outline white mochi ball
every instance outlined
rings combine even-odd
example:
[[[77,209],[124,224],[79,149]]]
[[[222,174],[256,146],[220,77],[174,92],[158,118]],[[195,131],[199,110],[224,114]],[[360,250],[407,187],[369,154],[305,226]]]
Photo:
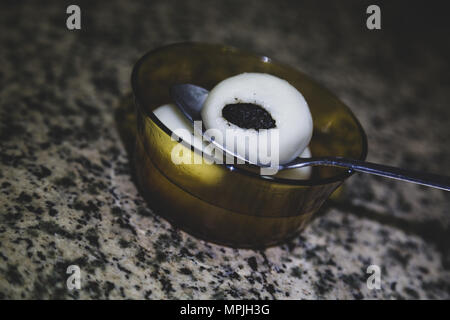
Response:
[[[269,133],[274,130],[278,130],[278,150],[279,158],[278,163],[282,164],[290,162],[301,154],[308,145],[312,136],[313,126],[312,117],[306,101],[300,92],[286,81],[272,75],[260,73],[244,73],[226,79],[215,86],[210,92],[202,108],[201,115],[205,129],[215,129],[222,132],[224,138],[228,129],[232,130],[234,135],[238,137],[235,141],[235,149],[240,156],[249,159],[249,152],[254,152],[248,148],[248,137],[259,138],[263,134],[252,126],[248,127],[240,121],[238,125],[226,119],[223,114],[223,110],[226,106],[233,105],[234,111],[242,106],[249,104],[263,109],[267,117],[267,112],[274,121],[273,127],[263,128]],[[259,159],[261,155],[252,155]]]

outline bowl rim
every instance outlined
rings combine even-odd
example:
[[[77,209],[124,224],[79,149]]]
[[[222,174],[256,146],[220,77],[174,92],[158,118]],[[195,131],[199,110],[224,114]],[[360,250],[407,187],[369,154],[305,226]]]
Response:
[[[264,55],[260,55],[255,53],[240,49],[233,46],[216,43],[212,43],[191,41],[186,41],[182,42],[177,42],[164,45],[151,50],[146,53],[137,61],[133,67],[131,75],[131,85],[135,104],[141,113],[148,117],[161,129],[171,137],[174,133],[165,125],[164,125],[154,113],[145,111],[142,107],[138,83],[138,73],[142,64],[152,55],[160,51],[175,47],[202,46],[206,46],[217,49],[219,48],[238,53],[244,53],[252,56],[265,62],[276,64],[284,68],[292,69],[304,75],[313,83],[337,99],[343,106],[350,115],[356,124],[362,140],[362,150],[360,155],[356,160],[365,160],[368,152],[368,143],[366,134],[361,124],[350,108],[328,89],[306,74],[287,64],[278,61]],[[350,169],[336,175],[325,178],[300,180],[294,179],[289,179],[272,176],[265,176],[224,163],[220,164],[215,163],[213,164],[223,166],[230,171],[236,172],[242,174],[255,178],[282,184],[302,186],[319,186],[339,182],[343,182],[352,175],[354,174],[354,170]],[[187,142],[183,141],[185,145],[190,145],[192,151],[198,150],[194,146]]]

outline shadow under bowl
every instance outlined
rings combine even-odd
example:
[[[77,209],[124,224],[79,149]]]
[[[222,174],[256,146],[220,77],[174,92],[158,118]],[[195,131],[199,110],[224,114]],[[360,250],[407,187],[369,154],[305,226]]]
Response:
[[[176,226],[205,240],[236,247],[265,247],[283,242],[303,229],[312,216],[330,196],[353,172],[331,167],[313,167],[311,179],[305,180],[292,180],[273,177],[265,177],[241,168],[232,169],[220,164],[175,164],[171,159],[172,149],[180,143],[171,139],[172,132],[154,115],[153,110],[164,104],[170,103],[169,88],[176,83],[192,83],[210,90],[219,82],[231,76],[245,72],[269,73],[286,80],[303,94],[310,108],[314,126],[310,149],[314,156],[338,156],[364,160],[367,153],[367,139],[360,124],[348,107],[328,91],[304,74],[288,66],[273,61],[269,58],[242,51],[228,46],[199,43],[178,43],[159,48],[144,55],[135,65],[132,74],[132,86],[136,109],[137,129],[134,159],[136,179],[140,189],[150,206]],[[183,152],[193,159],[197,149],[181,146]]]

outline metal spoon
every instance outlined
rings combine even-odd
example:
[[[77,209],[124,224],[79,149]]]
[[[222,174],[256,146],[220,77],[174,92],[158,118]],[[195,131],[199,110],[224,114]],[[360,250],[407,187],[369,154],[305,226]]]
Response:
[[[328,157],[297,158],[286,164],[280,165],[278,169],[281,170],[321,165],[328,166],[333,166],[345,168],[359,172],[367,173],[381,176],[410,182],[440,189],[450,191],[450,177],[427,173],[408,170],[369,162],[358,160],[331,156]],[[204,102],[209,92],[204,88],[190,84],[173,85],[170,89],[170,94],[176,104],[186,117],[193,123],[196,121],[201,121],[201,111]],[[239,155],[226,149],[221,145],[214,142],[214,140],[206,136],[202,130],[201,134],[223,151],[249,163],[248,159],[244,159]]]

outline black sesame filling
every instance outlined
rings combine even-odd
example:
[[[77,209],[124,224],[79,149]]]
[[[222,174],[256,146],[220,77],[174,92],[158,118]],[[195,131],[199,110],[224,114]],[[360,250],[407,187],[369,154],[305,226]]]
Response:
[[[259,105],[255,104],[247,103],[238,103],[234,104],[227,104],[222,110],[222,116],[228,121],[242,128],[249,129],[266,129],[275,128],[275,121],[267,111]]]

